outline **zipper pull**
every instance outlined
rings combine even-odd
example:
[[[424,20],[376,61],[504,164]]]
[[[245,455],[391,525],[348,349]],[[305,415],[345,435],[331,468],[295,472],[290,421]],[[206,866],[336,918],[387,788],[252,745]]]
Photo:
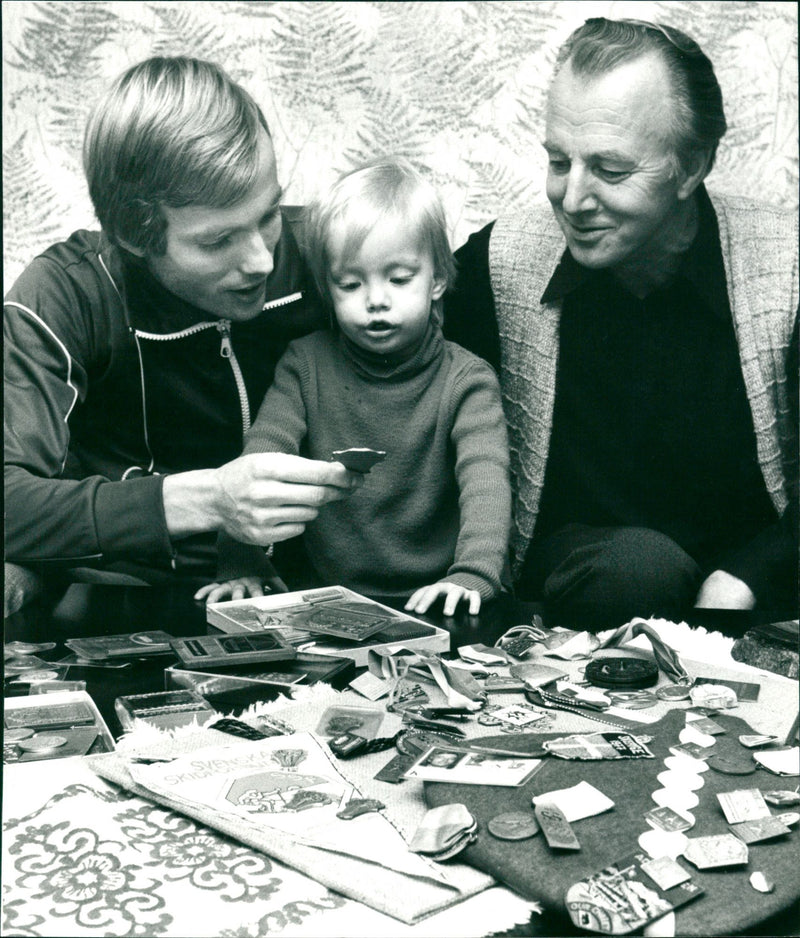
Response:
[[[221,335],[221,342],[220,353],[222,358],[230,359],[233,353],[230,336],[230,323],[226,320],[222,320],[216,325]]]

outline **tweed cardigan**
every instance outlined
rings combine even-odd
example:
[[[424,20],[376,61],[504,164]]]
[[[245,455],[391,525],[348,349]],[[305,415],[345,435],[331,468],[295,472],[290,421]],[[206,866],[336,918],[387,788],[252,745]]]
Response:
[[[492,229],[489,247],[489,265],[500,338],[503,403],[508,424],[514,506],[514,519],[510,545],[513,576],[518,576],[538,517],[553,420],[561,306],[559,302],[541,303],[541,298],[567,245],[549,205],[499,218]],[[759,462],[768,493],[778,513],[782,513],[797,489],[798,443],[792,421],[786,370],[786,358],[798,305],[798,231],[796,214],[758,204],[750,200],[709,193],[717,218],[729,297],[745,386],[753,417]]]

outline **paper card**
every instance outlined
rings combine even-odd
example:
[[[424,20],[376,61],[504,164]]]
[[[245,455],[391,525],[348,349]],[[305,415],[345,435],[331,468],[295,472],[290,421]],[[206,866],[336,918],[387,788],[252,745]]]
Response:
[[[434,746],[423,753],[405,774],[406,778],[422,780],[466,784],[490,785],[516,787],[524,783],[541,764],[543,760],[524,757],[504,757],[490,754],[480,753],[442,746]]]
[[[690,838],[684,853],[685,858],[700,869],[707,869],[747,864],[749,852],[746,844],[732,834],[728,833],[720,835],[712,835],[694,838]]]
[[[566,906],[573,923],[580,928],[605,934],[626,934],[636,930],[700,896],[704,890],[690,880],[668,889],[662,888],[643,868],[643,864],[652,863],[645,854],[634,854],[571,886],[566,893]]]
[[[770,815],[770,810],[759,789],[742,789],[717,794],[717,798],[729,824],[758,819]]]
[[[585,780],[569,788],[551,791],[532,797],[533,804],[537,805],[545,802],[555,804],[562,812],[569,823],[602,813],[614,807],[614,802],[599,790]]]
[[[377,700],[384,696],[388,695],[394,685],[394,681],[381,679],[369,671],[366,671],[350,682],[349,686],[354,690],[373,701]]]

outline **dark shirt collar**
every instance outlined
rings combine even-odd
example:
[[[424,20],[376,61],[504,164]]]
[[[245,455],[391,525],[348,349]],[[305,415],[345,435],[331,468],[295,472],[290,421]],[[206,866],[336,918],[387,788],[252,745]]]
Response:
[[[716,216],[706,189],[702,184],[697,191],[698,217],[698,233],[685,254],[673,280],[666,285],[667,289],[680,278],[684,279],[696,290],[715,316],[730,318],[730,312],[726,280]],[[597,271],[581,266],[567,249],[563,254],[541,298],[542,303],[557,303],[582,286],[604,275],[604,271]]]

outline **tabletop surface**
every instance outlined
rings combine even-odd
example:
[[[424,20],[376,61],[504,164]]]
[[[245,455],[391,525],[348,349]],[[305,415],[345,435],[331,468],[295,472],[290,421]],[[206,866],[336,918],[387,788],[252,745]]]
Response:
[[[5,620],[5,640],[54,641],[58,646],[43,656],[56,661],[68,652],[63,640],[80,636],[113,635],[160,628],[177,638],[217,632],[207,624],[204,604],[195,602],[189,592],[178,587],[129,587],[76,584],[53,613],[34,609]],[[113,706],[118,696],[164,690],[164,668],[175,660],[160,657],[149,660],[140,660],[123,669],[71,669],[67,678],[86,680],[87,687],[112,733],[116,736],[122,731]],[[484,605],[479,616],[470,616],[462,612],[453,617],[444,618],[435,612],[421,618],[446,629],[451,634],[451,651],[465,644],[483,643],[490,646],[511,626],[530,623],[533,614],[542,610],[534,604],[518,602],[507,596]],[[510,935],[564,935],[581,934],[567,921],[551,914],[533,916],[529,924],[503,934]],[[752,618],[734,614],[717,615],[698,611],[695,623],[736,635],[741,634],[752,622]],[[748,931],[748,935],[797,935],[797,908]]]

